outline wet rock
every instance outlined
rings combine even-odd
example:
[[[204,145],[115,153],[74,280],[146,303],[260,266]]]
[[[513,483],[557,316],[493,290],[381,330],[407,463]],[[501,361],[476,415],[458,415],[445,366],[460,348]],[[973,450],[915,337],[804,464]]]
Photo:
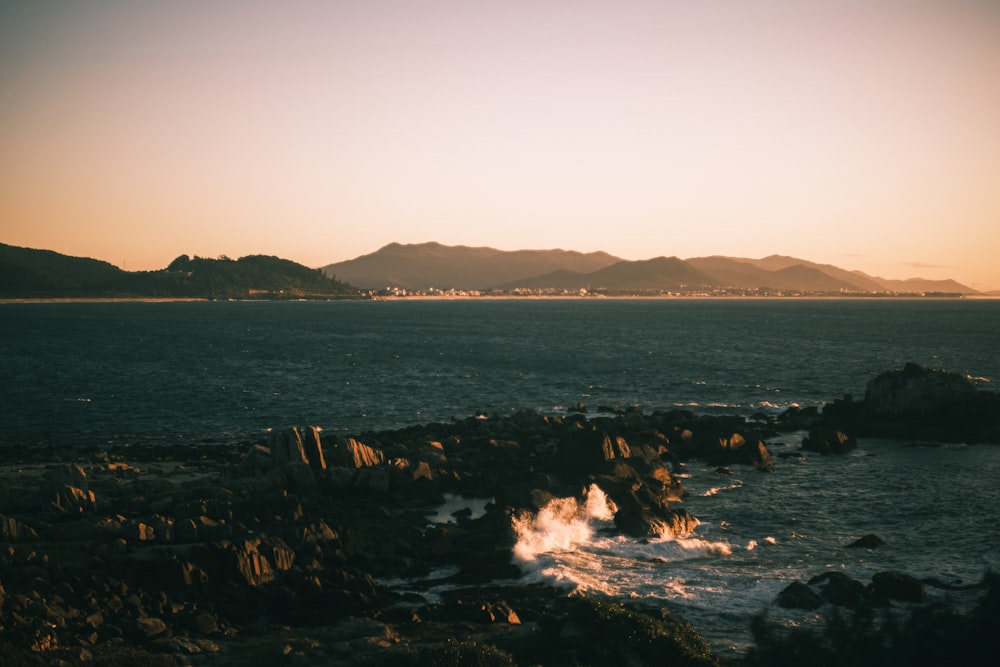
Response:
[[[802,407],[798,406],[791,406],[777,416],[775,420],[775,426],[782,432],[811,430],[821,424],[822,418],[817,407],[813,406]]]
[[[639,538],[654,538],[672,535],[682,535],[690,533],[697,525],[697,520],[684,509],[675,509],[660,505],[643,503],[632,493],[616,501],[618,509],[614,516],[614,523],[623,534]]]
[[[808,583],[811,586],[821,586],[821,594],[823,598],[833,604],[853,609],[859,609],[866,601],[866,590],[864,585],[841,572],[832,571],[825,572],[810,579]]]
[[[687,623],[664,610],[643,610],[631,608],[623,604],[582,598],[563,602],[558,613],[543,623],[545,652],[537,656],[539,664],[644,665],[678,665],[707,667],[715,664],[706,640]]]
[[[290,463],[302,463],[308,465],[309,461],[304,448],[300,431],[296,426],[286,429],[272,432],[270,437],[269,448],[272,459],[278,465]]]
[[[9,542],[30,541],[38,539],[38,533],[32,528],[24,523],[13,517],[0,515],[0,541]]]
[[[57,466],[50,470],[42,481],[37,504],[48,509],[54,510],[59,516],[66,517],[76,516],[96,509],[96,498],[94,492],[90,490],[87,476],[82,467],[76,464],[65,464]]]
[[[432,612],[427,614],[449,622],[464,622],[482,624],[495,624],[502,623],[512,625],[521,625],[521,619],[506,601],[474,600],[456,599],[445,604],[436,613]]]
[[[750,464],[761,471],[770,472],[774,472],[773,460],[769,451],[763,441],[757,439],[754,444],[748,446],[748,455]]]
[[[823,598],[811,588],[809,586],[798,581],[794,581],[781,591],[777,597],[775,603],[780,607],[784,608],[808,610],[819,608],[823,603]]]
[[[934,370],[912,363],[907,363],[904,368],[881,373],[867,384],[864,402],[867,411],[874,416],[908,416],[951,415],[967,413],[976,400],[977,389],[973,383],[961,375],[941,370]]]
[[[623,437],[619,436],[612,437],[608,432],[594,428],[567,432],[560,441],[552,465],[554,472],[568,479],[578,479],[588,474],[606,462],[615,459],[628,459],[631,454],[631,449]]]
[[[150,525],[141,521],[128,521],[123,525],[122,532],[126,540],[142,542],[150,542],[154,540],[156,536],[154,528]]]
[[[856,438],[839,430],[821,429],[813,429],[802,442],[802,449],[826,455],[831,454],[844,454],[858,447]]]
[[[337,438],[334,444],[327,450],[327,464],[354,468],[362,468],[380,465],[385,462],[385,456],[383,452],[352,438]]]
[[[224,576],[235,581],[241,581],[252,587],[258,587],[274,581],[275,573],[271,563],[264,554],[258,550],[262,540],[258,539],[252,540],[245,540],[225,547],[226,559],[229,565]]]
[[[868,534],[847,545],[846,548],[858,548],[875,549],[886,545],[886,542],[876,535],[874,534]]]
[[[135,619],[130,629],[139,639],[147,639],[167,632],[168,628],[167,624],[160,618],[141,617]]]
[[[925,586],[922,581],[910,575],[895,571],[877,572],[872,578],[872,583],[870,587],[870,594],[874,597],[885,598],[889,600],[912,602],[922,602],[926,596]]]
[[[314,472],[320,472],[326,469],[326,463],[320,437],[320,428],[316,426],[309,426],[302,439],[303,448],[307,461]]]
[[[823,423],[838,428],[848,427],[857,434],[893,438],[930,438],[947,441],[1000,442],[1000,393],[980,389],[966,376],[943,370],[932,369],[910,362],[902,368],[884,372],[868,382],[863,401],[854,401],[847,397],[824,406]]]
[[[240,464],[239,470],[243,476],[253,476],[260,475],[272,468],[274,464],[271,454],[271,450],[267,447],[261,444],[254,444],[247,452]]]

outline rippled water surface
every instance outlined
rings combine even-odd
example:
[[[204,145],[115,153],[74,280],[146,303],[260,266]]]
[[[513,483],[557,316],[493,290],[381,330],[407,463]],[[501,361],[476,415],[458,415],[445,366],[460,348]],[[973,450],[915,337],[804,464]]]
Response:
[[[0,440],[38,442],[229,440],[254,437],[266,428],[313,423],[333,431],[356,432],[522,408],[560,411],[579,402],[617,406],[639,404],[648,410],[685,405],[702,412],[751,412],[796,404],[817,405],[846,393],[860,394],[873,375],[911,361],[987,378],[1000,378],[1000,301],[768,300],[523,300],[354,302],[59,303],[0,304],[0,396],[5,414]]]

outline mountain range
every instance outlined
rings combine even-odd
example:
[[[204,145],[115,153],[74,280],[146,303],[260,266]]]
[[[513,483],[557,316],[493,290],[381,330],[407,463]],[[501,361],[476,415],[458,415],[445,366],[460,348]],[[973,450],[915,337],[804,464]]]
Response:
[[[697,294],[775,295],[780,294],[977,294],[976,290],[952,280],[889,280],[792,257],[774,255],[760,259],[715,256],[684,259],[665,256],[631,262],[603,252],[585,253],[555,249],[506,251],[483,247],[447,246],[437,243],[402,245],[394,242],[370,254],[316,269],[273,256],[253,255],[234,260],[224,257],[209,259],[182,255],[160,271],[125,271],[104,261],[0,244],[0,298],[247,298],[270,299],[295,298],[356,298],[369,291],[446,292],[450,290],[475,292],[560,294],[597,293],[612,295]]]
[[[717,256],[689,258],[661,257],[635,261],[625,260],[603,252],[585,253],[562,250],[530,250],[504,251],[486,247],[448,246],[432,242],[406,245],[391,243],[373,253],[322,267],[325,273],[363,289],[444,290],[552,291],[561,292],[595,291],[608,293],[717,292],[721,291],[763,293],[779,292],[905,294],[926,293],[973,294],[978,291],[953,280],[930,280],[919,278],[904,280],[886,279],[793,257],[774,255],[758,259]]]

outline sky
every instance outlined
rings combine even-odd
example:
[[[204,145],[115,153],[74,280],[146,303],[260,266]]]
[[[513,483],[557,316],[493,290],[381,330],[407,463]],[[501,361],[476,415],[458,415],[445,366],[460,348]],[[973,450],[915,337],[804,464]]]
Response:
[[[0,242],[102,259],[129,270],[162,269],[179,255],[275,255],[316,267],[370,253],[390,242],[609,252],[623,258],[789,255],[889,278],[954,278],[977,289],[1000,289],[1000,2],[993,0],[502,0],[280,0],[0,0]]]

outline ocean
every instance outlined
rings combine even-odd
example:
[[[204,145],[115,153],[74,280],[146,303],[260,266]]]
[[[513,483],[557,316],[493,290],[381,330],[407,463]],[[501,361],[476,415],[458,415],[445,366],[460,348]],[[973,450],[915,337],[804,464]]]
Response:
[[[259,441],[271,428],[315,424],[329,432],[353,435],[481,414],[500,415],[527,408],[558,415],[583,402],[591,413],[637,405],[647,412],[678,407],[710,414],[775,414],[792,406],[817,406],[846,394],[863,395],[865,383],[879,373],[912,362],[965,374],[986,389],[1000,381],[1000,300],[801,299],[514,299],[332,302],[0,303],[0,444],[30,447],[58,445],[232,443]],[[688,618],[724,654],[746,650],[750,616],[766,610],[787,625],[815,622],[815,614],[780,612],[770,604],[784,585],[835,569],[866,582],[874,572],[892,569],[954,583],[971,583],[1000,565],[1000,446],[888,441],[861,438],[859,449],[844,457],[779,457],[798,451],[802,434],[790,433],[767,443],[778,464],[773,475],[734,465],[728,475],[694,461],[684,468],[685,506],[701,523],[694,534],[641,542],[612,534],[608,510],[595,495],[585,508],[569,501],[521,522],[515,557],[527,581],[557,582],[569,589],[658,602]],[[888,542],[876,551],[845,549],[845,545],[870,532]],[[969,600],[960,593],[929,589],[933,600],[962,604]]]

